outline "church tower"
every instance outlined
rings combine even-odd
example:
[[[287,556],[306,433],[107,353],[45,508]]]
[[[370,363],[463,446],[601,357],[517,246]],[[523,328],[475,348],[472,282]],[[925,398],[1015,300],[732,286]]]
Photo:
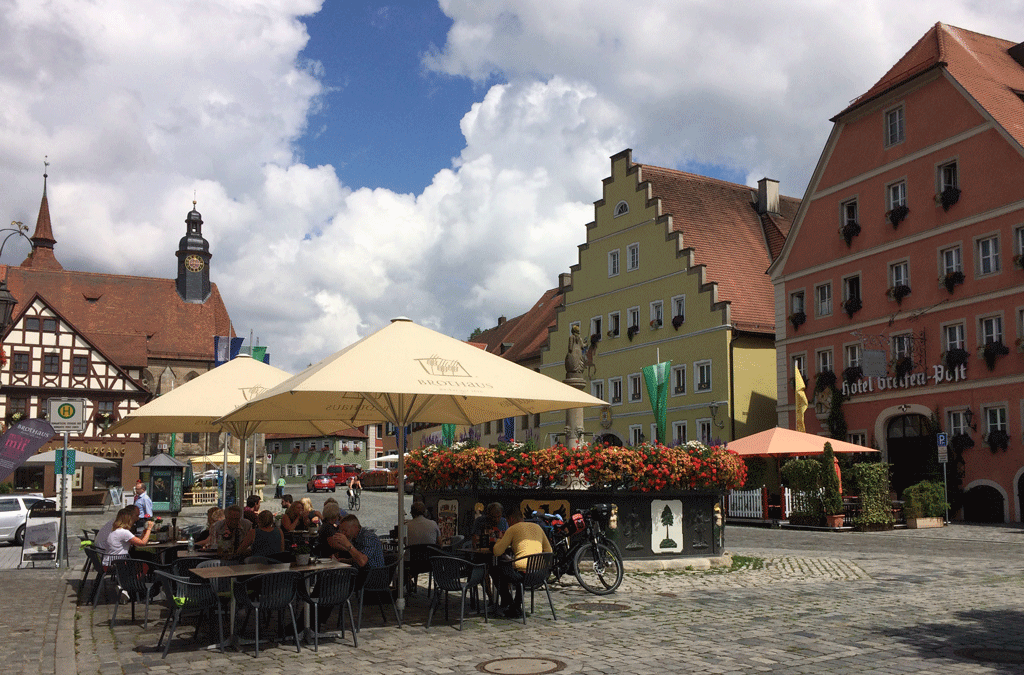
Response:
[[[176,283],[177,292],[184,302],[202,304],[210,297],[211,289],[209,263],[212,256],[209,250],[209,244],[202,235],[201,228],[203,222],[200,214],[196,209],[193,201],[193,210],[188,213],[186,221],[187,229],[185,236],[180,239],[179,248],[176,254],[178,261],[178,269]]]

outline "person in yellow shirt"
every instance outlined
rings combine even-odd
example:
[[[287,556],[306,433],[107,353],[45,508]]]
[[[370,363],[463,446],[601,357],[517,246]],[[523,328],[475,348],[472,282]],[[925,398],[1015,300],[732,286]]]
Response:
[[[551,546],[542,528],[536,523],[524,522],[521,512],[517,510],[508,516],[511,524],[499,541],[493,547],[494,556],[500,556],[508,552],[516,562],[515,566],[518,571],[525,570],[526,563],[517,559],[533,554],[552,551]],[[499,592],[499,602],[498,615],[510,618],[522,617],[522,600],[518,575],[510,575],[499,566],[494,566],[498,571],[496,582]],[[509,584],[514,584],[516,588],[515,599],[511,596]]]

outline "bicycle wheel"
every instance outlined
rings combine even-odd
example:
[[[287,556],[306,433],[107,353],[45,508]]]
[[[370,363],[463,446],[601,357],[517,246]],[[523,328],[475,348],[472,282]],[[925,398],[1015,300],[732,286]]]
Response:
[[[602,543],[585,545],[577,551],[574,561],[574,568],[576,577],[580,584],[589,592],[599,595],[604,595],[614,592],[622,582],[624,572],[621,555],[611,547]]]
[[[360,505],[361,500],[359,495],[355,495],[352,500],[352,510],[359,511],[361,503]]]

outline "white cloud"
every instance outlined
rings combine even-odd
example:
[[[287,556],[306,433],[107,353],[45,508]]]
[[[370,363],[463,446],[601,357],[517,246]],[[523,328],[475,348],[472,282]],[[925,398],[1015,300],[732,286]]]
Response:
[[[162,2],[157,0],[0,0],[0,97],[0,185],[10,217],[34,225],[43,155],[51,157],[50,203],[59,259],[68,268],[173,277],[176,247],[195,193],[213,254],[212,271],[240,336],[254,329],[280,366],[296,371],[402,314],[460,338],[525,310],[575,262],[613,153],[632,146],[636,160],[682,168],[717,165],[752,181],[766,174],[781,179],[783,192],[799,197],[830,128],[828,118],[868,87],[938,19],[994,35],[1022,22],[1022,13],[962,2],[909,0],[894,14],[890,3],[792,2],[749,4],[653,0],[634,6],[611,0],[444,0],[440,6],[454,21],[446,45],[423,59],[428,68],[458,76],[502,82],[487,89],[460,122],[466,146],[418,195],[345,187],[331,166],[310,167],[298,162],[294,145],[323,94],[324,68],[299,56],[308,38],[300,17],[319,10],[320,0]]]

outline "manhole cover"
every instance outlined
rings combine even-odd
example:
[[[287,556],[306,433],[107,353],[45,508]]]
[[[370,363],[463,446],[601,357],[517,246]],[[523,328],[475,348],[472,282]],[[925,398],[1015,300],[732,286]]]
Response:
[[[618,603],[609,603],[592,602],[588,603],[577,603],[568,605],[572,609],[586,611],[622,611],[630,609],[630,606]]]
[[[543,675],[560,671],[566,668],[566,664],[558,660],[544,657],[512,657],[487,661],[477,666],[477,671],[505,675]]]
[[[959,656],[979,661],[1008,664],[1024,664],[1024,650],[996,648],[982,648],[967,648],[955,650],[954,653]]]

